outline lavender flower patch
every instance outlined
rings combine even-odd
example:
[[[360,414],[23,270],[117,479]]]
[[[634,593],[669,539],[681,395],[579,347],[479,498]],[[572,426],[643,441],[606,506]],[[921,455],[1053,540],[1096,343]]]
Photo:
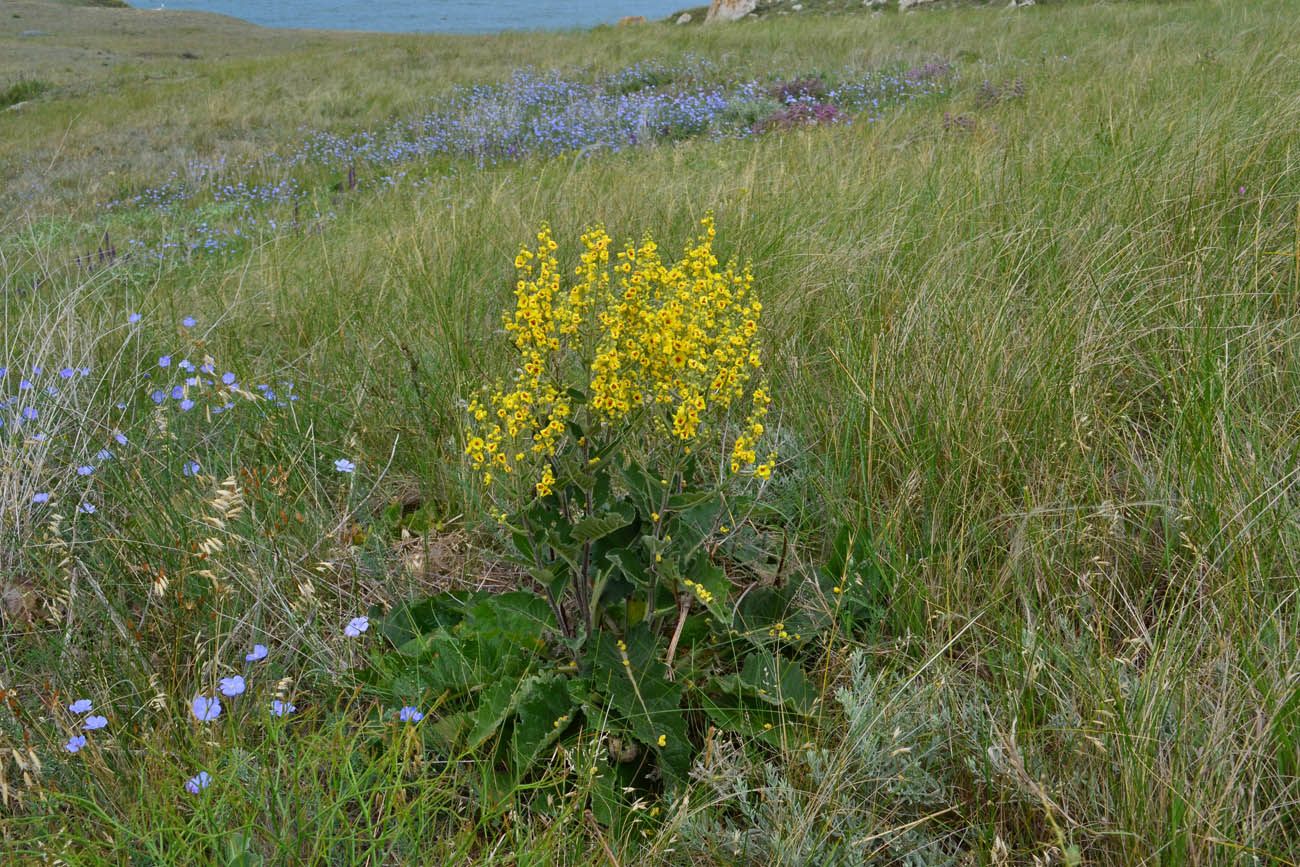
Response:
[[[348,134],[301,129],[302,139],[286,149],[270,152],[253,161],[194,161],[156,186],[104,205],[107,211],[151,210],[183,224],[160,238],[127,240],[123,248],[129,258],[155,260],[237,252],[253,240],[266,240],[304,231],[323,231],[343,197],[395,187],[427,184],[431,173],[454,173],[458,166],[481,168],[519,160],[617,153],[633,148],[693,138],[739,138],[813,124],[869,122],[889,108],[946,91],[954,72],[948,61],[939,59],[905,70],[843,73],[840,77],[734,78],[702,58],[688,56],[677,63],[643,62],[595,78],[581,70],[519,70],[502,82],[457,88],[435,100],[422,116]],[[338,177],[326,188],[305,178]],[[276,180],[258,180],[269,174],[288,172]]]

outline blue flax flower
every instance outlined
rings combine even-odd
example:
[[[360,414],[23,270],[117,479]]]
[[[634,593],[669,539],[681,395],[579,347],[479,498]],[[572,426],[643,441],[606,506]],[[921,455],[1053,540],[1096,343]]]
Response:
[[[107,720],[105,716],[96,715],[85,718],[83,728],[87,730],[95,730],[103,728],[107,725]]]
[[[276,699],[271,702],[270,710],[273,715],[279,717],[283,717],[296,711],[295,705]]]
[[[89,712],[93,706],[91,700],[87,699],[78,699],[68,706],[71,712],[80,714]]]
[[[425,717],[417,708],[411,706],[407,706],[400,709],[398,718],[402,721],[419,722]]]
[[[265,645],[255,644],[252,652],[244,656],[247,662],[258,661],[266,657],[269,651]]]
[[[222,694],[228,697],[233,697],[242,694],[246,689],[246,685],[242,676],[236,675],[234,676],[220,679],[219,683],[219,687]]]
[[[222,708],[219,698],[200,695],[194,698],[192,704],[192,713],[200,722],[208,722],[214,720],[220,715]]]
[[[65,745],[66,752],[75,753],[85,746],[87,740],[84,735],[77,735],[70,738]]]
[[[207,788],[211,782],[211,775],[206,771],[200,771],[197,775],[189,779],[185,784],[185,790],[191,794],[198,794],[203,789]]]

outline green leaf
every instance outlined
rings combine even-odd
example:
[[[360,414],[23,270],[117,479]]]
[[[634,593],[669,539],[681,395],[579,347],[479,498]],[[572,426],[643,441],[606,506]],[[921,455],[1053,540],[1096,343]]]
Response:
[[[474,634],[485,638],[504,639],[527,645],[536,645],[543,635],[557,629],[551,607],[537,594],[527,591],[514,591],[500,594],[487,596],[467,610],[464,621],[461,626],[462,634]]]
[[[648,516],[661,510],[657,507],[663,496],[663,487],[658,478],[651,476],[641,464],[629,458],[620,469],[621,478],[631,500],[641,514]]]
[[[723,505],[720,498],[714,498],[687,510],[673,515],[668,522],[667,535],[672,536],[674,547],[686,556],[695,551],[712,533]]]
[[[602,538],[632,523],[632,516],[618,512],[610,511],[586,517],[574,524],[571,533],[572,540],[579,545]]]
[[[732,619],[729,597],[732,589],[723,569],[709,561],[706,553],[700,551],[692,560],[685,576],[685,580],[690,580],[695,586],[688,588],[693,594],[697,602],[706,608],[720,625],[729,626]],[[700,587],[707,591],[707,596],[699,592]]]
[[[568,727],[573,718],[576,704],[570,697],[566,678],[558,675],[543,679],[537,679],[518,703],[518,718],[513,734],[515,760],[518,768],[522,770],[533,763],[542,750],[555,741]]]
[[[818,693],[808,682],[801,667],[775,654],[760,651],[749,654],[740,673],[713,678],[712,688],[736,697],[753,699],[760,703],[782,708],[801,715],[811,714],[817,701]]]
[[[501,726],[512,712],[517,700],[531,678],[523,681],[501,680],[494,683],[483,692],[473,719],[473,726],[466,739],[467,747],[474,748],[480,746],[489,738],[497,734]]]
[[[713,489],[689,489],[681,493],[670,496],[667,500],[667,511],[685,511],[706,504],[711,500],[721,498],[719,492]]]
[[[846,629],[858,631],[874,628],[886,615],[893,588],[865,532],[846,526],[837,535],[827,562],[819,571],[818,582],[822,594],[833,606],[833,613]]]
[[[782,748],[785,735],[783,716],[777,709],[756,704],[731,696],[710,697],[701,696],[700,703],[711,722],[723,731],[736,733],[765,742],[774,747]]]
[[[593,677],[594,687],[608,696],[616,716],[631,729],[636,738],[659,755],[661,767],[671,778],[684,783],[693,754],[687,735],[685,719],[680,706],[682,690],[680,685],[667,678],[667,667],[658,657],[659,649],[654,637],[642,623],[628,631],[624,651],[615,636],[602,632],[597,638]]]
[[[737,621],[734,625],[741,636],[759,648],[792,643],[797,646],[803,642],[811,640],[826,630],[830,624],[829,613],[797,603],[796,598],[799,582],[793,582],[783,587],[758,587],[743,596],[737,608]],[[785,632],[787,637],[782,637],[780,632]]]
[[[620,574],[638,588],[644,588],[648,583],[650,577],[646,570],[646,564],[641,556],[631,549],[627,548],[619,548],[606,552],[605,558]]]
[[[466,711],[445,714],[441,713],[426,718],[420,729],[426,746],[445,752],[453,751],[463,743],[463,735],[473,722],[473,715]]]
[[[592,813],[597,822],[606,827],[611,827],[617,823],[626,809],[618,778],[603,757],[596,763],[597,773],[591,776],[590,800]]]
[[[474,591],[453,591],[438,594],[418,602],[408,602],[397,605],[379,623],[379,631],[395,646],[400,646],[414,636],[431,634],[439,629],[449,628],[463,619],[466,608],[484,597],[485,593]]]

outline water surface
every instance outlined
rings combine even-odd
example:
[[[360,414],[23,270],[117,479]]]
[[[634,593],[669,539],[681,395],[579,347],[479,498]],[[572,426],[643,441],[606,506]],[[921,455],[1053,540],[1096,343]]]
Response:
[[[398,32],[483,33],[519,30],[582,28],[617,22],[623,16],[642,15],[651,21],[702,0],[522,0],[132,0],[136,8],[155,8],[160,1],[164,8],[211,11],[244,19],[268,27],[362,30]]]

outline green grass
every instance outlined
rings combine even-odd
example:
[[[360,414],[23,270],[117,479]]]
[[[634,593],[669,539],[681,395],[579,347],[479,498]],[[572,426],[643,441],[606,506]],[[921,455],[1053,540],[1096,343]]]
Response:
[[[179,486],[162,451],[121,480],[120,557],[44,525],[0,524],[6,602],[0,688],[15,690],[1,721],[0,847],[33,864],[46,855],[74,863],[637,863],[996,863],[1231,864],[1300,862],[1297,464],[1300,384],[1297,39],[1282,1],[1044,5],[1013,13],[982,7],[923,14],[768,20],[712,29],[663,26],[493,38],[359,36],[324,40],[257,59],[162,60],[114,71],[114,90],[61,93],[0,126],[0,159],[11,190],[47,170],[46,192],[17,201],[0,220],[0,269],[6,290],[39,271],[46,288],[6,299],[2,364],[86,357],[111,370],[126,310],[152,314],[139,350],[148,358],[187,340],[234,370],[297,380],[306,398],[291,421],[233,420],[202,462],[233,461],[246,502],[213,566],[228,592],[209,590],[195,549],[214,489]],[[751,259],[768,310],[767,361],[784,448],[771,493],[797,565],[816,563],[841,524],[868,534],[897,587],[884,633],[826,649],[824,706],[813,744],[774,749],[721,737],[700,763],[697,788],[644,840],[613,838],[572,809],[549,816],[516,791],[497,803],[475,800],[482,756],[434,768],[408,743],[368,725],[366,701],[351,697],[359,652],[338,634],[349,613],[444,588],[513,580],[460,457],[460,397],[505,370],[497,318],[511,299],[512,257],[546,219],[567,240],[597,220],[618,240],[651,231],[666,251],[680,250],[707,211],[717,214],[719,254]],[[304,124],[341,130],[414,113],[451,83],[496,81],[515,66],[588,63],[598,69],[689,52],[799,74],[947,56],[960,67],[952,97],[894,110],[876,123],[473,170],[342,202],[329,230],[253,245],[234,257],[85,273],[62,265],[119,226],[94,204],[150,184],[193,157],[259,152]],[[184,707],[257,634],[284,641],[267,675],[305,708],[292,735],[264,723],[214,736],[196,730]],[[113,738],[72,758],[63,753],[54,691],[112,707]],[[431,518],[417,566],[389,505],[418,503]],[[239,781],[195,802],[179,789],[200,764]],[[187,600],[134,603],[162,566]],[[217,326],[201,338],[182,338],[167,324],[189,313]],[[1025,95],[987,105],[979,86],[1019,79]],[[351,483],[329,469],[335,455],[356,455],[360,473]],[[66,421],[66,435],[112,429],[108,418]]]
[[[33,99],[39,96],[49,88],[47,83],[37,79],[21,79],[0,92],[0,109],[7,108]]]

